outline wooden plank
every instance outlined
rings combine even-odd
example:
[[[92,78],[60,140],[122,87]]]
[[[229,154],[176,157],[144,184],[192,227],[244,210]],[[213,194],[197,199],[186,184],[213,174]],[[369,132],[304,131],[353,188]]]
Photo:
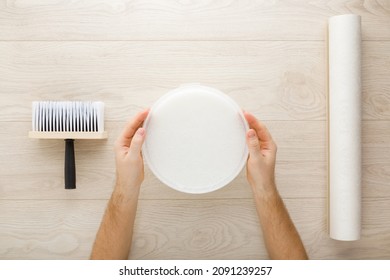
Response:
[[[343,0],[330,2],[326,1],[298,1],[294,0],[270,1],[251,0],[247,1],[232,0],[210,1],[180,1],[138,0],[134,1],[124,0],[102,0],[98,2],[91,0],[84,0],[73,2],[50,0],[30,1],[26,0],[12,1],[2,0],[0,4],[0,40],[322,40],[325,36],[327,21],[330,16],[348,13],[354,13],[362,16],[362,26],[363,40],[390,40],[390,13],[389,2],[385,0],[377,1]]]
[[[325,111],[325,88],[323,56],[324,46],[319,42],[16,42],[0,42],[0,60],[3,64],[0,68],[0,81],[2,109],[0,115],[2,121],[29,121],[31,117],[31,102],[35,100],[100,100],[105,102],[105,120],[125,120],[132,111],[151,106],[157,99],[170,90],[187,83],[200,83],[218,88],[230,96],[241,106],[249,111],[258,112],[263,119],[290,120],[294,119],[305,120],[324,119]]]
[[[133,248],[129,258],[136,259],[247,259],[268,258],[264,247],[253,201],[249,200],[206,200],[164,201],[154,200],[141,202],[138,209],[136,224],[136,230],[133,241]]]
[[[364,198],[362,204],[362,235],[360,240],[351,242],[336,241],[329,238],[327,231],[327,199],[314,199],[310,200],[306,199],[302,199],[284,200],[292,218],[299,232],[311,259],[390,259],[390,235],[388,217],[390,213],[390,206],[388,198]]]
[[[0,135],[2,142],[0,149],[0,164],[4,167],[0,168],[0,199],[107,199],[110,195],[115,180],[114,141],[124,126],[125,122],[106,122],[106,128],[111,136],[106,140],[81,140],[75,142],[75,146],[77,177],[77,190],[64,190],[63,181],[64,147],[64,140],[46,140],[28,139],[26,133],[30,128],[30,122],[0,122]],[[276,173],[277,182],[282,196],[288,198],[313,197],[327,197],[326,156],[326,124],[322,121],[265,121],[278,145]],[[388,190],[390,176],[390,142],[390,121],[363,121],[363,197],[390,197]],[[185,194],[172,190],[161,183],[146,166],[145,173],[145,180],[142,187],[141,199],[199,199],[222,198],[251,198],[252,194],[243,170],[237,178],[225,188],[205,195],[193,195]]]
[[[31,121],[31,102],[35,100],[101,100],[106,103],[106,120],[124,121],[135,110],[151,106],[157,99],[170,90],[182,84],[197,82],[219,88],[235,100],[240,106],[249,111],[254,112],[263,120],[326,120],[326,70],[325,47],[323,42],[0,42],[0,98],[1,102],[0,121]],[[362,75],[363,79],[363,119],[377,119],[390,120],[390,66],[390,56],[385,55],[390,48],[390,42],[364,42],[363,47]]]
[[[262,235],[258,228],[257,215],[253,213],[254,207],[252,200],[212,201],[212,205],[204,204],[203,199],[198,207],[193,205],[191,201],[175,201],[181,204],[170,209],[161,209],[161,205],[171,202],[167,201],[161,202],[156,200],[150,218],[163,214],[167,218],[158,220],[164,224],[150,223],[149,219],[142,220],[142,218],[137,219],[137,225],[150,234],[154,244],[158,244],[158,236],[167,241],[159,243],[164,248],[163,252],[157,250],[153,251],[137,246],[138,242],[144,246],[148,243],[143,235],[135,237],[132,258],[139,259],[162,259],[166,258],[165,252],[169,252],[169,259],[238,259],[267,258],[263,242],[255,236]],[[322,199],[285,199],[286,204],[307,248],[310,257],[316,259],[329,258],[333,259],[388,258],[389,250],[385,248],[372,248],[376,243],[376,239],[369,235],[381,228],[388,227],[387,223],[381,226],[377,223],[371,223],[369,219],[377,219],[370,213],[362,218],[370,225],[363,225],[363,235],[366,240],[357,242],[353,245],[347,242],[340,242],[329,239],[326,227],[326,201]],[[223,250],[223,255],[210,255],[207,245],[213,240],[224,244],[226,238],[233,245],[240,236],[237,231],[245,232],[245,239],[258,242],[249,245],[245,252],[244,256],[230,255],[228,247]],[[223,215],[231,216],[230,224],[234,225],[239,221],[245,223],[237,226],[237,230],[229,229],[231,236],[216,239],[223,231],[224,223],[218,219]],[[181,217],[197,221],[192,225],[188,225],[188,220],[182,221],[180,225],[175,223],[175,233],[167,236],[164,228],[172,227],[171,215],[179,212]],[[182,231],[187,232],[190,226],[194,238],[199,239],[199,244],[192,242],[200,248],[188,248],[188,242],[182,242]],[[202,215],[204,207],[208,211],[212,212],[215,217],[211,218],[208,214],[199,219],[199,214]],[[376,208],[387,213],[389,210],[386,204],[382,203]],[[226,202],[232,205],[227,209],[219,209],[220,204]],[[388,235],[382,236],[382,230],[377,235],[382,242],[386,240]],[[376,203],[371,201],[364,204],[372,207]],[[173,244],[169,243],[170,236],[177,242]],[[138,249],[141,256],[136,254]],[[243,204],[237,207],[237,203]],[[184,257],[183,251],[187,252]],[[205,226],[203,221],[207,221]]]
[[[390,57],[389,53],[390,47],[390,42],[379,41],[373,44],[366,42],[362,42],[362,99],[363,119],[370,120],[376,120],[383,119],[390,120],[390,79],[388,78],[390,75]],[[376,52],[373,47],[375,44]],[[388,2],[390,6],[390,1],[388,1]]]
[[[264,245],[255,207],[252,199],[234,200],[141,200],[138,207],[132,250],[129,258],[136,259],[264,259],[268,257]],[[93,241],[106,204],[106,200],[13,200],[7,201],[1,200],[0,205],[0,219],[1,223],[0,240],[0,259],[85,259],[89,257]],[[326,230],[326,199],[299,199],[286,199],[285,203],[307,249],[311,259],[390,259],[390,220],[386,217],[390,215],[390,199],[365,199],[363,205],[363,220],[362,239],[354,242],[340,242],[329,239]]]
[[[88,258],[92,247],[92,243],[95,237],[105,207],[106,201],[73,200],[59,200],[55,201],[35,200],[26,201],[20,200],[13,200],[9,201],[0,201],[0,221],[1,225],[0,236],[0,259],[84,259]]]

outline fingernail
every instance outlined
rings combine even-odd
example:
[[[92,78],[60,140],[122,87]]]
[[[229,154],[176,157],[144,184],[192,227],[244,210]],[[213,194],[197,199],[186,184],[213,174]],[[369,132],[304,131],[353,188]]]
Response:
[[[141,127],[141,128],[138,129],[137,132],[138,135],[143,136],[145,133],[145,129]]]
[[[255,133],[254,130],[249,130],[248,136],[251,138],[254,138],[255,137]]]

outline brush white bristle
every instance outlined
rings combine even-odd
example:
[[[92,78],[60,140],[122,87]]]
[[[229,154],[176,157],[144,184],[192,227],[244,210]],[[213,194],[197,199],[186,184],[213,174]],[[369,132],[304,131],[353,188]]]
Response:
[[[104,102],[62,101],[36,101],[32,103],[32,131],[45,132],[104,132]]]

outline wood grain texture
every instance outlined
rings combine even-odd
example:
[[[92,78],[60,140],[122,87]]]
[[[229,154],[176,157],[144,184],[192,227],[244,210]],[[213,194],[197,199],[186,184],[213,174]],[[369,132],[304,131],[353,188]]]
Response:
[[[233,98],[243,108],[257,114],[264,120],[326,120],[326,66],[324,42],[0,42],[0,96],[2,103],[0,114],[0,121],[31,121],[31,102],[35,100],[100,100],[106,102],[106,120],[125,121],[133,111],[150,106],[161,96],[170,90],[182,84],[198,82],[218,88]],[[384,55],[390,48],[390,42],[364,42],[363,47],[362,76],[363,98],[363,120],[390,119],[390,56]]]
[[[77,189],[71,191],[63,189],[64,140],[48,140],[28,139],[27,133],[31,124],[26,122],[0,122],[0,135],[2,142],[0,149],[0,161],[3,166],[0,170],[0,199],[108,199],[114,183],[115,168],[113,147],[115,139],[120,133],[125,124],[124,122],[106,122],[106,129],[111,133],[108,140],[80,140],[75,142],[77,175]],[[276,173],[279,189],[282,196],[286,198],[314,197],[318,198],[325,197],[327,192],[326,187],[326,123],[314,121],[265,121],[278,146]],[[390,163],[390,121],[363,121],[363,197],[389,197]],[[186,194],[172,190],[164,185],[146,168],[146,173],[141,195],[141,199],[199,199],[222,198],[251,198],[252,194],[247,182],[244,169],[234,181],[224,188],[212,193],[201,195],[194,195]],[[20,174],[24,175],[24,180],[20,180]]]
[[[136,42],[0,42],[0,58],[3,62],[0,73],[1,92],[8,97],[4,99],[4,110],[0,111],[1,120],[6,121],[24,120],[29,121],[31,117],[31,100],[62,99],[100,100],[106,103],[106,120],[125,120],[132,111],[150,106],[161,96],[170,90],[187,83],[200,83],[218,88],[229,95],[241,106],[247,110],[261,113],[262,119],[299,120],[325,119],[325,67],[323,63],[324,47],[322,43],[316,42]],[[16,110],[20,113],[16,115],[10,113]],[[25,101],[21,103],[20,98]]]
[[[113,144],[125,123],[142,108],[148,107],[169,90],[186,83],[199,83],[218,88],[234,99],[242,108],[253,113],[267,125],[278,146],[276,173],[278,188],[312,259],[390,259],[390,2],[386,0],[368,0],[312,1],[290,0],[271,1],[251,0],[192,1],[182,0],[86,0],[70,1],[48,0],[0,0],[0,259],[87,259],[105,207],[113,187],[115,170]],[[178,192],[164,186],[146,167],[136,222],[131,259],[263,259],[267,257],[249,185],[246,180],[245,170],[229,185],[215,192],[203,195],[191,195]],[[326,227],[327,181],[326,104],[327,70],[325,34],[329,16],[353,12],[362,16],[363,160],[363,225],[362,239],[355,242],[340,242],[329,239]],[[63,188],[64,144],[62,140],[45,140],[29,139],[27,134],[31,127],[31,102],[37,100],[100,100],[106,103],[106,126],[110,138],[103,140],[76,140],[77,189],[69,191]]]
[[[268,257],[265,249],[259,224],[252,199],[224,200],[206,200],[141,200],[138,207],[132,250],[129,258],[136,259],[264,259]],[[107,200],[0,200],[0,259],[85,259],[89,257],[94,238],[106,205]],[[320,199],[285,199],[286,206],[297,226],[309,255],[313,259],[390,259],[390,223],[387,217],[390,213],[390,199],[364,199],[363,204],[363,225],[362,240],[354,242],[343,242],[330,240],[326,232],[325,210],[326,200]]]
[[[183,0],[178,1],[172,0],[132,0],[82,0],[78,1],[38,0],[33,1],[25,0],[1,0],[0,5],[0,39],[5,40],[322,40],[325,35],[326,22],[330,16],[348,13],[354,13],[362,16],[362,35],[364,40],[390,40],[390,4],[388,0],[366,0],[312,1],[290,0],[272,1],[250,0],[189,1]]]

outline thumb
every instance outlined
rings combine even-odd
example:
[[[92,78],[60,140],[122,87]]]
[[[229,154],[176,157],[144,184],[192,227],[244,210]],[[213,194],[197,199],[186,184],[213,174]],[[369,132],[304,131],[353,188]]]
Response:
[[[253,129],[249,129],[246,136],[247,143],[250,157],[254,158],[258,158],[261,156],[260,145],[258,137],[256,131]]]
[[[144,143],[145,135],[145,129],[141,127],[142,128],[138,128],[131,141],[129,151],[129,157],[134,159],[138,158],[141,152],[143,141]]]

